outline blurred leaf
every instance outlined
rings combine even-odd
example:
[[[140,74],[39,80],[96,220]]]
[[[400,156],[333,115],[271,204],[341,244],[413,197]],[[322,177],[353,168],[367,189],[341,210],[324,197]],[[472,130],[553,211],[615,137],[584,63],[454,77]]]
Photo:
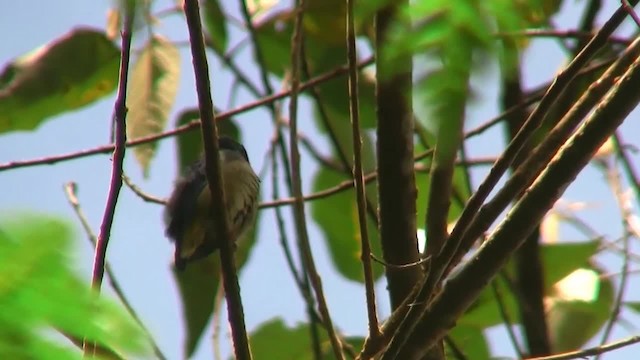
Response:
[[[95,29],[83,27],[75,29],[38,49],[7,64],[0,75],[0,132],[35,129],[47,118],[85,106],[111,93],[116,86],[118,80],[119,50],[104,33]]]
[[[286,326],[280,318],[275,318],[261,324],[257,329],[250,334],[250,340],[252,347],[252,352],[257,359],[300,360],[311,360],[315,359],[310,336],[310,329],[308,324],[299,324],[293,328]],[[321,354],[322,360],[330,360],[335,358],[326,332],[320,327],[319,335]],[[363,337],[349,337],[344,339],[356,349],[360,349],[364,343]]]
[[[196,161],[201,155],[203,151],[202,138],[201,132],[193,130],[182,133],[177,136],[178,168],[181,174],[185,169]],[[234,119],[228,119],[226,120],[217,122],[218,131],[220,136],[226,135],[234,139],[239,142],[241,141],[240,131],[236,124]],[[199,119],[200,116],[198,108],[187,108],[180,113],[176,119],[175,128]],[[220,112],[216,109],[214,109],[216,113]]]
[[[541,256],[543,264],[545,284],[545,294],[551,294],[554,285],[559,281],[576,270],[589,264],[589,260],[597,251],[599,241],[588,241],[590,242],[572,243],[565,243],[543,244],[541,248]],[[503,322],[501,315],[498,308],[491,288],[486,288],[478,299],[467,312],[460,321],[466,324],[484,327],[488,327],[497,325]],[[517,303],[511,291],[502,291],[502,295],[506,310],[510,314],[517,314]],[[513,279],[513,264],[510,262],[505,268],[506,273]],[[502,289],[508,289],[508,285],[498,278]]]
[[[328,245],[332,260],[338,271],[346,278],[354,281],[363,282],[362,265],[360,259],[360,235],[355,194],[353,188],[332,195],[312,203],[312,216],[323,233]],[[320,191],[333,187],[349,178],[330,169],[320,168],[314,177],[313,192]],[[363,136],[363,166],[366,174],[374,168],[374,156],[373,146],[368,136]],[[347,122],[343,122],[337,130],[339,144],[350,154],[351,145],[350,130],[345,129],[351,125]],[[377,228],[369,218],[368,223],[368,232],[373,254],[380,257],[381,251]],[[366,186],[367,197],[377,209],[376,194],[376,184],[372,182]],[[384,272],[381,266],[374,264],[373,271],[376,280]]]
[[[588,265],[589,259],[597,253],[601,241],[594,240],[592,241],[573,243],[567,243],[545,244],[541,247],[541,251],[545,272],[544,280],[546,285],[546,292],[548,292],[551,286],[570,274],[577,269],[583,266]]]
[[[267,71],[280,77],[284,77],[284,73],[289,67],[291,56],[291,46],[292,26],[293,16],[291,11],[282,11],[271,16],[267,19],[256,25],[257,42],[261,49],[264,57],[264,66]]]
[[[127,104],[128,109],[127,122],[127,132],[130,139],[138,138],[161,133],[164,129],[175,98],[178,87],[180,66],[180,55],[178,49],[169,41],[159,36],[154,36],[147,44],[135,63],[129,80]],[[152,142],[135,147],[133,151],[143,170],[144,176],[148,176],[150,162],[154,155],[157,147],[157,142]]]
[[[106,348],[120,352],[143,353],[142,332],[124,312],[97,296],[70,271],[69,266],[70,241],[72,236],[70,228],[63,222],[54,218],[42,216],[24,215],[0,223],[0,354],[2,358],[25,359],[54,359],[79,358],[79,353],[52,343],[42,330],[57,330],[67,335],[81,339],[85,336]]]
[[[449,336],[456,346],[458,350],[460,350],[465,354],[467,359],[480,360],[488,360],[492,358],[487,341],[483,333],[483,328],[479,327],[477,328],[458,324],[449,332]],[[447,358],[456,359],[456,357],[448,345],[446,348]]]
[[[184,341],[184,353],[186,358],[191,357],[196,350],[201,337],[217,305],[215,299],[221,280],[219,251],[205,258],[188,264],[184,271],[178,271],[174,269],[174,276],[179,287],[183,313],[186,329],[186,337]],[[258,226],[260,219],[260,211],[258,213],[255,225],[244,238],[238,241],[238,246],[235,252],[237,269],[239,274],[247,262],[259,232]]]
[[[600,269],[593,267],[593,276],[588,280],[579,278],[573,286],[578,289],[587,286],[593,287],[595,291],[593,298],[586,300],[566,300],[558,296],[551,298],[548,313],[548,323],[554,352],[563,352],[578,349],[585,345],[592,337],[596,335],[602,326],[609,320],[614,300],[614,287],[611,279],[602,279],[599,275],[603,273]]]
[[[632,310],[638,313],[640,313],[640,301],[632,301],[628,302],[625,302],[624,305],[628,307]]]
[[[213,48],[218,54],[224,54],[227,48],[228,38],[226,26],[226,19],[222,11],[218,0],[204,0],[202,4],[204,22],[205,24],[206,32]]]

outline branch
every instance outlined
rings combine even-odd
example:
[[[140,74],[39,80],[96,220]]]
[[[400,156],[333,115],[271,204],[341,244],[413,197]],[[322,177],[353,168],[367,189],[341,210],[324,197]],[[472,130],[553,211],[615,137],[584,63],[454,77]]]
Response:
[[[212,199],[219,199],[223,201],[211,201],[210,206],[214,229],[217,231],[216,238],[224,240],[219,242],[222,275],[229,319],[233,340],[235,356],[237,360],[248,360],[252,358],[245,326],[242,301],[236,270],[235,261],[226,210],[226,200],[223,186],[218,145],[218,134],[211,96],[209,74],[198,4],[198,0],[186,0],[183,5],[190,37],[192,58],[201,120],[202,139],[204,144],[207,182]]]
[[[368,234],[367,223],[367,204],[366,191],[362,163],[362,141],[360,131],[357,56],[357,51],[356,47],[353,12],[354,4],[354,0],[346,0],[347,53],[349,68],[349,105],[352,128],[352,132],[353,152],[354,156],[353,177],[355,183],[361,244],[361,262],[362,260],[366,292],[369,334],[368,336],[374,341],[380,336],[376,307],[375,297],[374,280],[371,264],[371,247]]]
[[[20,161],[12,161],[0,165],[0,172],[11,169],[41,165],[50,165],[58,162],[100,154],[112,152],[115,148],[115,144],[109,144],[94,148],[65,154]],[[234,116],[262,106],[265,106],[273,102],[290,96],[292,90],[287,90],[276,94],[270,95],[232,110],[219,114],[216,118],[217,121],[228,119]],[[126,147],[133,147],[171,137],[200,127],[200,120],[194,120],[189,123],[168,131],[135,139],[126,143]],[[348,70],[347,66],[345,65],[320,75],[300,85],[299,91],[307,90],[312,87],[346,74]],[[373,64],[373,58],[369,58],[359,63],[359,69],[367,66]]]
[[[601,354],[619,349],[628,346],[635,344],[640,342],[640,336],[633,336],[626,339],[616,342],[583,350],[573,351],[555,355],[531,358],[526,360],[563,360],[582,359],[586,359],[587,357]]]
[[[122,40],[121,59],[119,73],[119,83],[117,96],[114,105],[115,141],[112,164],[111,177],[108,195],[97,241],[94,256],[92,280],[92,288],[99,293],[103,279],[106,254],[116,206],[122,183],[123,162],[125,154],[126,134],[126,94],[132,33],[133,15],[132,10],[128,9],[125,16],[123,28],[121,36]],[[84,356],[95,355],[96,348],[95,343],[89,344],[85,338],[83,342]]]
[[[304,266],[307,270],[309,278],[317,299],[321,315],[326,326],[336,360],[344,359],[341,343],[336,334],[329,312],[320,277],[317,271],[310,247],[302,191],[300,168],[300,155],[298,147],[297,130],[297,117],[298,95],[300,83],[300,69],[303,34],[304,0],[298,0],[295,9],[295,23],[292,38],[291,61],[291,94],[289,106],[290,134],[289,134],[291,157],[291,175],[293,195],[296,200],[294,207],[294,219]]]
[[[395,18],[399,7],[408,1],[400,1],[384,7],[378,11],[375,18],[376,44],[375,52],[376,60],[377,148],[379,212],[380,222],[379,229],[384,261],[390,264],[405,264],[418,262],[419,258],[416,235],[416,196],[415,175],[413,169],[413,117],[411,91],[412,85],[412,61],[410,55],[400,59],[398,67],[403,71],[389,75],[390,68],[381,63],[385,56],[385,47],[388,42],[387,32]],[[398,308],[422,276],[420,267],[409,267],[401,270],[386,268],[386,274],[392,309]]]

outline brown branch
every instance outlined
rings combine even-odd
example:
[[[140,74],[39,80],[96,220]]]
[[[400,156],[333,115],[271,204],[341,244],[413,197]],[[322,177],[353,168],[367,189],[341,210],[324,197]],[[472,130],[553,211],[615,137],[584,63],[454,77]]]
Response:
[[[374,281],[372,270],[370,253],[372,254],[367,225],[367,206],[366,191],[362,163],[362,141],[360,130],[357,55],[353,13],[354,0],[346,0],[346,23],[347,32],[346,36],[349,71],[349,105],[352,128],[353,158],[353,177],[356,189],[356,198],[358,210],[358,218],[360,230],[361,250],[360,256],[363,266],[366,294],[369,336],[374,342],[380,335],[376,307]]]
[[[310,281],[318,302],[319,309],[326,327],[336,360],[344,359],[341,343],[335,332],[328,308],[322,285],[321,279],[317,271],[311,250],[308,235],[302,190],[300,167],[300,155],[298,147],[297,128],[298,95],[300,84],[300,69],[303,34],[304,0],[298,0],[295,9],[295,22],[292,36],[291,57],[291,93],[289,107],[290,134],[289,134],[291,157],[291,175],[293,195],[296,200],[294,207],[294,218],[299,245],[304,265],[307,270]]]
[[[11,169],[41,165],[50,165],[58,162],[100,154],[106,154],[113,151],[115,147],[114,143],[100,146],[95,148],[58,155],[20,161],[12,161],[0,165],[0,172]],[[289,89],[263,98],[220,114],[216,118],[217,121],[221,121],[256,108],[267,105],[273,102],[290,96],[291,92]],[[126,147],[133,147],[171,137],[200,127],[200,120],[194,120],[189,123],[168,131],[135,139],[126,143]],[[306,90],[316,85],[346,74],[348,70],[347,66],[345,65],[320,75],[300,85],[300,91]],[[373,58],[369,58],[359,63],[360,68],[373,64]]]
[[[222,276],[236,360],[248,360],[252,358],[245,326],[243,309],[236,269],[235,259],[226,210],[226,200],[224,192],[218,145],[218,134],[211,96],[209,74],[198,4],[198,0],[186,0],[183,6],[190,38],[192,58],[201,120],[202,139],[205,151],[206,175],[210,193],[212,199],[219,199],[223,201],[212,201],[210,205],[214,229],[217,233],[215,238],[224,240],[219,242]]]
[[[149,194],[145,192],[139,187],[135,184],[132,181],[127,175],[123,173],[122,176],[123,181],[128,188],[135,194],[139,197],[146,202],[158,204],[162,205],[166,205],[167,201],[158,197]]]
[[[105,261],[105,270],[110,284],[114,292],[125,308],[142,329],[146,336],[157,358],[164,360],[166,358],[155,341],[155,340],[132,306],[126,296],[109,263]],[[95,248],[97,242],[97,238],[86,217],[82,209],[77,196],[77,184],[74,182],[67,182],[63,188],[66,196],[69,203],[73,209],[84,230],[91,245]],[[79,345],[82,346],[81,340]]]
[[[584,359],[588,357],[601,354],[612,351],[632,345],[640,342],[640,336],[632,336],[632,337],[612,343],[591,348],[583,350],[573,351],[555,355],[531,358],[526,359],[528,360],[561,360]]]
[[[618,81],[618,85],[605,98],[570,140],[563,147],[560,152],[520,200],[516,204],[505,220],[500,224],[470,261],[454,276],[449,279],[441,292],[421,318],[418,325],[407,341],[425,345],[418,352],[402,353],[400,358],[415,358],[422,355],[441,338],[480,294],[487,282],[491,280],[536,226],[561,195],[566,187],[588,163],[597,150],[624,120],[640,101],[640,94],[637,90],[637,85],[640,80],[640,59],[636,59],[632,66]]]
[[[380,220],[379,229],[384,261],[391,264],[404,264],[417,262],[419,258],[416,235],[416,194],[415,175],[413,171],[413,117],[411,91],[412,85],[412,61],[410,55],[400,59],[396,69],[403,69],[398,73],[392,74],[390,68],[383,63],[385,56],[385,47],[388,42],[388,30],[396,18],[396,14],[400,6],[406,5],[407,1],[399,1],[381,8],[375,16],[376,45],[375,50],[376,61],[377,147],[379,214]],[[410,267],[402,270],[386,271],[392,310],[399,307],[422,276],[420,268]]]
[[[516,279],[515,284],[517,304],[529,355],[534,355],[538,356],[550,354],[551,350],[548,328],[544,306],[544,269],[540,253],[540,231],[538,227],[526,240],[515,256],[515,273]],[[517,67],[513,70],[508,70],[503,75],[503,87],[501,99],[503,108],[510,108],[521,103],[524,97],[520,76],[520,71]],[[508,139],[513,139],[521,128],[530,114],[525,108],[518,112],[507,118],[505,131]],[[523,157],[531,153],[535,145],[529,142],[524,144],[519,156],[514,159],[512,166],[512,171],[516,171],[518,167],[522,165]],[[516,45],[511,41],[505,39],[504,46],[511,47],[511,51],[517,51]],[[514,345],[522,359],[523,353],[514,339]]]
[[[95,250],[94,257],[92,279],[92,287],[96,292],[100,291],[105,269],[105,259],[116,206],[122,183],[123,162],[125,154],[126,134],[126,95],[132,33],[133,15],[130,9],[125,16],[123,28],[121,36],[122,40],[121,58],[119,72],[119,82],[117,96],[114,105],[115,141],[109,190]],[[84,356],[95,355],[96,343],[88,343],[86,337],[83,341]]]

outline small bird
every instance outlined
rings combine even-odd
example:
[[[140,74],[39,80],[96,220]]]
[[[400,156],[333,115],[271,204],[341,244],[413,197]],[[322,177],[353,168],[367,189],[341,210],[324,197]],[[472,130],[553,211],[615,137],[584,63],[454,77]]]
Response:
[[[177,180],[172,194],[165,208],[164,216],[166,227],[166,234],[175,244],[175,267],[179,270],[183,270],[188,262],[194,261],[205,257],[217,250],[220,246],[221,239],[217,239],[212,217],[210,213],[212,199],[206,176],[204,155],[199,160],[187,169],[184,175]],[[254,222],[256,215],[260,181],[250,165],[246,150],[243,145],[227,137],[219,137],[219,155],[226,199],[226,207],[230,230],[230,235],[235,242],[244,235]]]

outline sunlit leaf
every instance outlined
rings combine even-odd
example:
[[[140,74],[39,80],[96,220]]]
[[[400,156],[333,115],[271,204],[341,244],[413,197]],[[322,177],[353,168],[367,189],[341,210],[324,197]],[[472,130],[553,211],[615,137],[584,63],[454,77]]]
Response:
[[[594,290],[588,298],[576,299],[566,298],[566,294],[551,297],[548,312],[548,323],[554,351],[561,352],[578,349],[585,345],[600,329],[610,319],[614,298],[614,287],[611,279],[603,279],[598,275],[603,272],[595,267],[586,270],[594,274],[588,278],[582,277],[574,279],[575,284],[567,283],[562,285],[573,287],[583,292],[582,287],[589,286]],[[564,292],[572,291],[568,289],[557,289]],[[581,273],[589,273],[585,271]]]
[[[7,64],[0,75],[0,132],[35,129],[47,118],[85,106],[111,93],[116,86],[118,80],[119,50],[103,32],[93,28],[77,28],[42,47]]]
[[[545,288],[545,294],[549,295],[553,293],[553,286],[559,281],[576,270],[589,264],[589,260],[597,251],[599,241],[588,241],[590,242],[542,244],[541,249],[541,258],[543,263]],[[461,321],[467,324],[486,327],[501,324],[503,320],[491,288],[487,288],[464,316]],[[502,285],[502,296],[507,313],[517,314],[517,301],[509,287],[498,278]],[[513,278],[513,266],[510,262],[505,268],[506,274]]]
[[[169,114],[174,103],[179,82],[180,56],[178,49],[169,41],[159,36],[154,36],[146,45],[144,49],[137,59],[129,79],[127,105],[128,109],[127,122],[127,129],[128,137],[132,139],[161,133],[165,128]],[[157,145],[155,141],[134,148],[135,156],[142,168],[145,176],[147,176],[151,159],[153,158]]]
[[[50,359],[78,358],[78,354],[52,343],[43,334],[42,329],[56,330],[79,339],[84,337],[97,342],[100,346],[122,352],[141,353],[143,348],[141,331],[122,310],[97,297],[89,289],[88,285],[80,281],[69,269],[71,231],[65,223],[57,219],[43,216],[24,215],[3,221],[0,225],[0,353],[18,359],[27,358]]]
[[[209,40],[210,40],[211,45],[215,51],[222,54],[226,51],[228,39],[226,24],[226,19],[222,11],[218,0],[205,0],[202,4],[204,22]]]

